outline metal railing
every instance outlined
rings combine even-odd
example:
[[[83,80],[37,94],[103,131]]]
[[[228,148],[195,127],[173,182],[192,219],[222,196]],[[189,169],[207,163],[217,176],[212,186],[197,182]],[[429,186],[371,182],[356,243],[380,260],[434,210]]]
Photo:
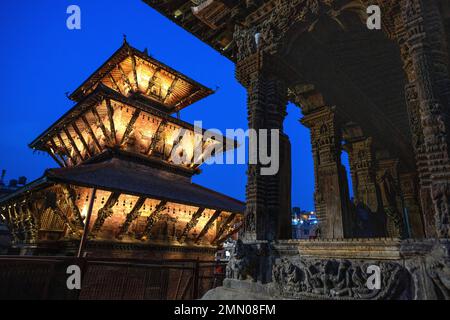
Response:
[[[186,300],[199,298],[207,291],[222,284],[224,276],[225,264],[211,261],[187,260],[165,260],[161,261],[147,260],[84,258],[79,259],[68,257],[38,257],[0,256],[0,299],[79,299],[83,300],[102,299],[127,300]],[[69,290],[66,282],[69,276],[66,269],[71,265],[76,265],[80,267],[81,273],[81,290]]]

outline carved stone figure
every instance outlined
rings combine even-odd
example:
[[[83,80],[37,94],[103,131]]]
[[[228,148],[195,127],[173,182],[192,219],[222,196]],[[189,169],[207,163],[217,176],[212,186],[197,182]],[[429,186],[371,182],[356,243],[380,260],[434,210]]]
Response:
[[[252,247],[243,243],[242,240],[237,240],[232,255],[228,264],[226,268],[226,278],[231,279],[245,280],[250,279],[253,281],[257,281],[257,258],[255,253]]]

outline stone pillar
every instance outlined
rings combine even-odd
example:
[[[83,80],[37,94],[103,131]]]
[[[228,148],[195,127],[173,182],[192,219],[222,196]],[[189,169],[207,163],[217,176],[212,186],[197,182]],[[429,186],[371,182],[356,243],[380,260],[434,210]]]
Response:
[[[445,238],[450,237],[450,157],[449,153],[450,133],[449,113],[450,107],[450,92],[449,61],[446,43],[442,16],[436,0],[402,0],[401,5],[401,22],[404,26],[404,32],[398,36],[405,41],[403,45],[406,49],[403,58],[405,64],[409,64],[409,69],[405,69],[410,83],[415,89],[419,110],[421,130],[430,178],[430,186],[429,193],[433,205],[430,213],[424,211],[424,217],[428,220],[432,220],[430,215],[434,216],[435,233],[429,226],[434,222],[425,221],[427,236],[435,236]]]
[[[287,239],[291,238],[291,169],[290,144],[288,136],[283,133],[283,121],[286,115],[287,97],[287,86],[285,81],[276,74],[275,59],[261,52],[257,52],[238,62],[236,68],[236,77],[247,89],[248,99],[247,103],[248,109],[248,121],[249,129],[255,129],[257,133],[262,129],[268,129],[268,141],[269,155],[276,150],[270,150],[270,140],[275,133],[271,133],[271,129],[279,129],[279,171],[273,175],[263,175],[261,169],[265,167],[261,164],[259,156],[257,164],[249,164],[247,174],[245,222],[244,221],[243,239],[248,241],[257,240],[264,240]],[[255,143],[254,139],[250,138],[250,144]],[[260,135],[257,139],[260,147]]]
[[[431,197],[431,180],[422,127],[420,117],[419,104],[416,87],[412,84],[407,84],[405,89],[412,141],[415,157],[419,185],[417,197],[424,216],[424,231],[427,237],[431,237],[435,236],[435,221],[433,205]]]
[[[349,214],[349,201],[348,188],[345,170],[341,163],[341,133],[339,124],[336,118],[335,107],[323,106],[308,110],[303,109],[304,117],[301,122],[311,130],[311,140],[314,162],[315,184],[315,209],[319,221],[320,231],[320,237],[331,239],[350,237],[352,232],[351,221]]]
[[[386,234],[384,217],[380,203],[381,198],[380,191],[377,184],[376,177],[376,166],[375,155],[372,138],[362,137],[359,137],[350,139],[345,146],[349,156],[350,169],[352,178],[354,196],[356,204],[373,215],[370,220],[372,221],[371,226],[375,229],[371,231],[372,235],[370,236],[385,236]]]
[[[380,191],[382,209],[386,216],[386,226],[387,236],[392,237],[407,237],[406,223],[404,218],[403,203],[401,196],[400,185],[398,171],[398,159],[381,159],[377,161],[377,170],[376,175],[377,181]]]
[[[400,182],[401,190],[403,198],[403,205],[408,215],[409,220],[410,236],[416,239],[424,238],[425,234],[424,230],[422,213],[418,202],[417,181],[417,177],[415,173],[401,173],[400,176]]]

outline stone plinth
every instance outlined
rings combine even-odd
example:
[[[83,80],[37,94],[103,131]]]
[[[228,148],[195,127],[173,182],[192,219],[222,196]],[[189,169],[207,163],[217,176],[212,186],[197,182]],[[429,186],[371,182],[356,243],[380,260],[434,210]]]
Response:
[[[412,240],[401,240],[394,238],[378,238],[372,239],[304,240],[292,240],[268,242],[263,246],[259,243],[240,243],[236,248],[227,268],[227,280],[223,286],[208,293],[204,298],[213,299],[287,299],[300,299],[373,300],[387,299],[391,300],[450,299],[450,261],[449,257],[450,241],[429,239],[424,241]],[[380,288],[370,288],[371,276],[376,272],[380,280]]]

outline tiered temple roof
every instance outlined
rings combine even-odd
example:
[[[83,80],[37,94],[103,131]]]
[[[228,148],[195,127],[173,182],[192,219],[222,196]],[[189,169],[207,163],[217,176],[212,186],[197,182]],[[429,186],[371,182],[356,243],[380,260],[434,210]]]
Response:
[[[207,247],[215,247],[242,228],[244,203],[191,182],[191,176],[199,172],[198,168],[210,155],[208,151],[198,154],[193,149],[221,151],[236,147],[236,141],[216,136],[206,136],[203,131],[196,131],[194,126],[170,115],[184,107],[212,93],[212,91],[131,46],[125,41],[121,48],[69,97],[78,103],[30,144],[31,148],[49,153],[61,168],[47,170],[42,177],[3,199],[0,205],[0,211],[10,225],[15,246],[60,240],[72,240],[81,237],[87,222],[90,237],[103,241],[124,242],[140,242],[171,246],[185,245]],[[179,156],[183,161],[174,161],[174,155]]]

